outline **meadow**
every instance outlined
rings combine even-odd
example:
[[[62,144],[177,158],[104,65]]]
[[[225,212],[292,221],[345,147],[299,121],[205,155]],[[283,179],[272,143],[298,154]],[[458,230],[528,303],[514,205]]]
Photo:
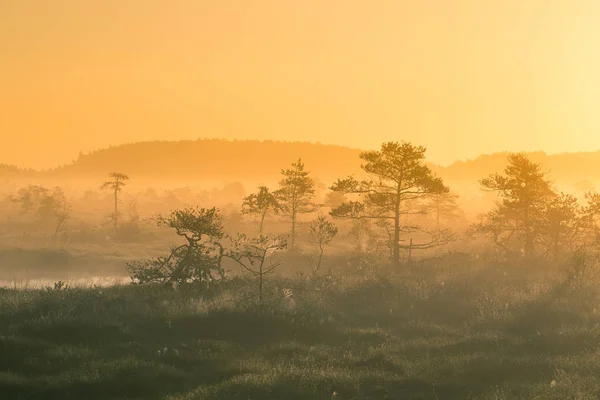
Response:
[[[337,267],[316,276],[296,272],[273,275],[265,282],[266,300],[262,307],[256,304],[256,281],[241,275],[207,287],[194,285],[168,289],[163,286],[122,284],[33,287],[8,287],[0,290],[0,394],[2,399],[504,399],[596,399],[600,397],[600,290],[591,282],[569,283],[562,267],[504,265],[487,258],[457,253],[436,260],[395,268],[367,261]]]

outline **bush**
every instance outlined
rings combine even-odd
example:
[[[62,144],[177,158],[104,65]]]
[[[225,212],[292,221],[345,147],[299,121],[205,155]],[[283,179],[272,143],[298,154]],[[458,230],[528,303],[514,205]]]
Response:
[[[127,263],[127,269],[135,283],[170,283],[210,282],[218,276],[224,278],[224,271],[221,265],[223,254],[223,248],[218,241],[223,235],[221,219],[217,209],[189,208],[181,210],[174,210],[167,216],[158,216],[157,225],[174,229],[177,235],[185,239],[185,243],[172,248],[168,256],[162,256],[152,259]]]

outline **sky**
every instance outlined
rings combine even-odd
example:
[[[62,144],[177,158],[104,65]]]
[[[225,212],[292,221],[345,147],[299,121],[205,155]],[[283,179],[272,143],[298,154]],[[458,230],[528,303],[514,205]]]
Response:
[[[600,2],[596,0],[327,0],[86,0],[0,0],[0,162],[24,167],[47,168],[69,163],[81,152],[141,140],[174,140],[208,138],[310,141],[374,150],[383,142],[407,140],[427,147],[429,160],[443,164],[497,151],[597,151],[600,147]]]

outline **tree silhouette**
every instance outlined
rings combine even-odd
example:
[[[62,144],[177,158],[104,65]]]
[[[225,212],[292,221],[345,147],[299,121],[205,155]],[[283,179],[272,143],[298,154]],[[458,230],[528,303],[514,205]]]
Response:
[[[329,244],[338,233],[338,228],[333,222],[329,221],[323,216],[319,216],[317,219],[311,222],[310,229],[311,238],[318,248],[318,257],[316,266],[313,267],[313,273],[316,274],[319,270],[321,266],[325,246]]]
[[[64,230],[66,221],[71,217],[71,206],[67,200],[63,190],[57,186],[51,190],[41,186],[35,185],[31,185],[19,190],[16,196],[12,198],[12,201],[20,203],[22,214],[33,214],[41,224],[47,224],[54,223],[53,239],[60,232]]]
[[[419,227],[402,225],[402,215],[423,214],[423,209],[416,210],[404,206],[405,202],[420,200],[431,194],[447,192],[449,190],[443,183],[442,178],[435,177],[431,170],[424,163],[426,149],[421,146],[415,146],[406,142],[388,142],[383,144],[379,151],[369,151],[361,153],[359,157],[366,163],[360,166],[369,175],[367,179],[360,181],[351,176],[345,179],[339,179],[330,189],[347,194],[353,194],[359,197],[359,201],[346,201],[330,212],[334,217],[358,219],[372,219],[380,221],[394,221],[391,230],[392,261],[395,266],[400,265],[401,233],[419,231]],[[446,242],[447,235],[435,234],[431,241],[410,245],[411,248],[427,248]]]
[[[506,251],[512,251],[515,243],[523,243],[522,251],[527,259],[534,255],[534,246],[541,233],[539,227],[544,217],[545,208],[550,200],[556,196],[540,165],[531,161],[524,153],[517,153],[508,155],[508,165],[505,169],[503,175],[493,174],[480,181],[483,190],[496,192],[501,200],[492,211],[487,214],[480,223],[475,226],[476,232],[484,233],[492,237],[495,243]]]
[[[280,182],[280,188],[275,193],[281,209],[282,213],[290,218],[292,224],[290,248],[294,248],[297,220],[299,214],[312,212],[316,210],[317,206],[312,202],[315,192],[314,186],[315,186],[314,180],[309,176],[311,172],[304,170],[304,164],[300,158],[298,161],[292,164],[292,168],[282,170],[281,173],[284,177]]]
[[[274,261],[273,255],[287,247],[287,241],[281,237],[276,237],[270,238],[266,236],[261,236],[257,238],[250,238],[243,234],[238,234],[236,238],[232,240],[232,247],[225,252],[225,256],[233,260],[239,264],[241,268],[254,276],[258,281],[258,300],[260,305],[263,306],[263,295],[264,277],[269,274],[273,273],[278,267],[282,265],[282,261]]]
[[[161,215],[157,216],[157,225],[174,229],[176,234],[185,240],[184,244],[172,248],[168,257],[160,257],[140,262],[139,261],[128,263],[128,270],[132,275],[133,280],[140,283],[177,283],[204,282],[208,283],[213,280],[213,271],[224,278],[224,272],[220,265],[223,255],[223,248],[218,241],[224,236],[220,215],[216,208],[207,209],[201,208],[176,209],[166,216]]]
[[[279,213],[280,207],[277,201],[275,194],[271,193],[268,188],[260,185],[258,193],[253,193],[247,196],[243,199],[242,210],[242,214],[254,214],[258,215],[260,219],[259,232],[262,236],[265,217],[269,211],[273,211],[275,213]]]
[[[109,189],[113,191],[114,195],[114,213],[110,216],[113,221],[114,234],[116,237],[118,225],[119,212],[118,209],[118,196],[126,182],[129,178],[126,174],[113,172],[108,175],[113,180],[106,181],[101,185],[101,189]]]
[[[561,194],[549,200],[546,205],[541,219],[536,227],[540,234],[537,242],[544,247],[544,256],[554,261],[558,261],[560,255],[566,253],[573,253],[578,249],[586,246],[592,226],[592,219],[586,213],[586,208],[579,204],[576,198],[569,194]]]

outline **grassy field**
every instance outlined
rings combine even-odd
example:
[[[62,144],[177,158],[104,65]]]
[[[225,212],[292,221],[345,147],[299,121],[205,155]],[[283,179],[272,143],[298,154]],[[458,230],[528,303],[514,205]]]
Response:
[[[426,265],[395,272],[385,267],[366,268],[309,279],[305,277],[273,277],[267,282],[268,304],[261,309],[255,305],[255,282],[238,278],[204,291],[199,288],[168,289],[142,286],[75,287],[58,290],[42,289],[0,289],[0,399],[485,399],[600,399],[600,289],[589,283],[577,289],[564,284],[563,274],[542,269],[483,267],[467,262],[462,265]],[[283,297],[284,289],[291,289],[292,297]]]

